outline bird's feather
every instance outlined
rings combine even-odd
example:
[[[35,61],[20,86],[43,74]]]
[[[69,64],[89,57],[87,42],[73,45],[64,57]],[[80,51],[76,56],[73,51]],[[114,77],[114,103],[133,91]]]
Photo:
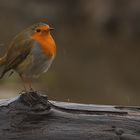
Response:
[[[1,76],[1,78],[3,77],[5,73],[12,69],[14,69],[27,57],[30,52],[32,45],[32,40],[30,39],[31,40],[27,39],[23,40],[22,39],[19,35],[19,38],[15,38],[15,39],[11,44],[10,48],[9,48],[7,53],[6,58],[5,66],[3,72]]]

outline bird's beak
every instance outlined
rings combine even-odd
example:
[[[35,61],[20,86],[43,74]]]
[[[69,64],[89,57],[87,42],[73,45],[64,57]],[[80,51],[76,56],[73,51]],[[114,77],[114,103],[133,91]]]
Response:
[[[53,30],[55,29],[50,27],[46,30],[41,31],[45,33],[46,33],[52,30]]]
[[[55,30],[53,29],[55,28],[49,27],[50,32],[51,30]]]

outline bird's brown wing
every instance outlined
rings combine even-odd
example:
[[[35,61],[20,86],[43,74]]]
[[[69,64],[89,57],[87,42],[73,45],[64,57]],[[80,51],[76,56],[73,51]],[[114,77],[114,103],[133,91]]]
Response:
[[[30,40],[20,40],[20,42],[19,40],[17,44],[16,42],[18,41],[14,41],[11,45],[7,53],[5,67],[3,72],[1,76],[0,77],[1,78],[3,77],[5,73],[12,69],[16,68],[28,55],[30,52],[32,45],[32,41]]]

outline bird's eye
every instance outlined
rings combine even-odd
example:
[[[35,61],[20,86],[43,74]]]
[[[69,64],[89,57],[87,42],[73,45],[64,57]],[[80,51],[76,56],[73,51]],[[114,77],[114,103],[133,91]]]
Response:
[[[39,29],[37,29],[36,32],[41,32],[41,30]]]

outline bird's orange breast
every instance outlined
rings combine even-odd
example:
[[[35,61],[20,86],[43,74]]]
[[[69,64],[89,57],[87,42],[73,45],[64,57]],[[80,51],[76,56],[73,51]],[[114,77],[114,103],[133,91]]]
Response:
[[[56,47],[55,42],[50,33],[47,35],[42,35],[34,34],[32,37],[32,39],[39,43],[42,48],[45,55],[47,55],[48,58],[54,57],[56,53]]]

